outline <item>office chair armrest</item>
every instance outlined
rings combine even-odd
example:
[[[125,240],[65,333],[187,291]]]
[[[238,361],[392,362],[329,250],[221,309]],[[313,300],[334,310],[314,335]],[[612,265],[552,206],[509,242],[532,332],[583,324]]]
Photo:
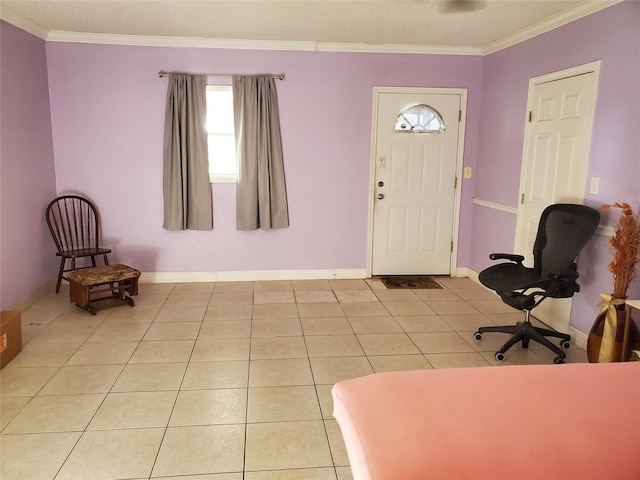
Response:
[[[580,291],[580,286],[576,281],[579,276],[578,272],[566,272],[562,273],[554,272],[547,273],[547,277],[552,281],[548,288],[549,296],[556,298],[564,298],[573,296],[573,294]]]
[[[579,276],[578,272],[574,272],[567,272],[561,273],[555,272],[551,272],[547,274],[547,277],[552,280],[562,280],[566,279],[571,280],[576,280]]]
[[[498,260],[505,259],[520,264],[524,261],[525,257],[521,255],[514,254],[498,253],[493,253],[488,256],[492,260]]]

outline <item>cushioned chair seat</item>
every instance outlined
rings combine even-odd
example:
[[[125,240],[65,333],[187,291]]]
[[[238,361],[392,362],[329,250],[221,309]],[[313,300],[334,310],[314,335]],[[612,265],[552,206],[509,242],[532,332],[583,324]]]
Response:
[[[131,297],[138,294],[138,279],[141,273],[137,269],[120,264],[84,268],[69,272],[67,276],[70,286],[70,295],[71,301],[95,315],[98,308],[97,301],[103,308],[128,304],[132,306],[136,305]]]
[[[119,264],[96,267],[84,268],[69,272],[67,275],[68,278],[84,286],[95,286],[127,279],[136,278],[140,276],[140,271],[126,265]]]
[[[535,274],[530,270],[525,269],[516,263],[504,264],[495,265],[484,270],[479,275],[479,279],[481,283],[485,282],[491,284],[491,288],[497,291],[511,291],[524,288],[530,285],[538,283],[542,280],[540,276]]]

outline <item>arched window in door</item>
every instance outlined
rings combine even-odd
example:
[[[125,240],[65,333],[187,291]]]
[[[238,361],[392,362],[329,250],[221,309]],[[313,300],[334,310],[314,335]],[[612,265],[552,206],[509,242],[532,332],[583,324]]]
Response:
[[[431,106],[423,104],[417,104],[404,109],[397,117],[394,130],[396,132],[421,133],[444,133],[446,127],[443,119],[439,112]]]

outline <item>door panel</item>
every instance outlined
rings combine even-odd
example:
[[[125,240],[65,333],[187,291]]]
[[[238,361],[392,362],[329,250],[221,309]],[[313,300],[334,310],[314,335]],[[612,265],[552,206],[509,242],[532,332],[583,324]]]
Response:
[[[540,217],[544,208],[553,203],[583,203],[588,164],[589,148],[595,103],[596,73],[592,72],[531,85],[528,103],[531,107],[530,119],[525,132],[525,147],[520,188],[521,200],[518,211],[515,251],[526,257],[525,265],[533,266],[533,247]],[[533,312],[536,317],[557,330],[567,332],[571,308],[571,299],[547,299]]]
[[[373,275],[394,274],[449,274],[451,267],[451,247],[453,227],[456,167],[458,149],[459,115],[461,100],[461,94],[391,93],[381,93],[377,96],[375,134],[375,199],[373,207],[372,270]],[[398,114],[406,108],[418,104],[426,104],[438,111],[442,117],[446,127],[444,133],[422,133],[394,132],[394,125]]]

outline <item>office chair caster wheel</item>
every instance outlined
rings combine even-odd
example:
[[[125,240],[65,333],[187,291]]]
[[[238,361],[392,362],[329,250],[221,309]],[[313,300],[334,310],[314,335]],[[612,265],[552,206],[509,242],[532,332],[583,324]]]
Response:
[[[566,349],[570,348],[570,342],[566,340],[564,340],[560,342],[560,344],[561,348]]]
[[[505,355],[503,352],[499,351],[495,354],[496,361],[497,360],[501,362],[505,360]]]
[[[473,336],[474,340],[477,341],[481,341],[482,339],[482,334],[479,332],[475,332]]]
[[[556,357],[554,360],[554,364],[563,364],[565,363],[564,358],[565,357]]]

